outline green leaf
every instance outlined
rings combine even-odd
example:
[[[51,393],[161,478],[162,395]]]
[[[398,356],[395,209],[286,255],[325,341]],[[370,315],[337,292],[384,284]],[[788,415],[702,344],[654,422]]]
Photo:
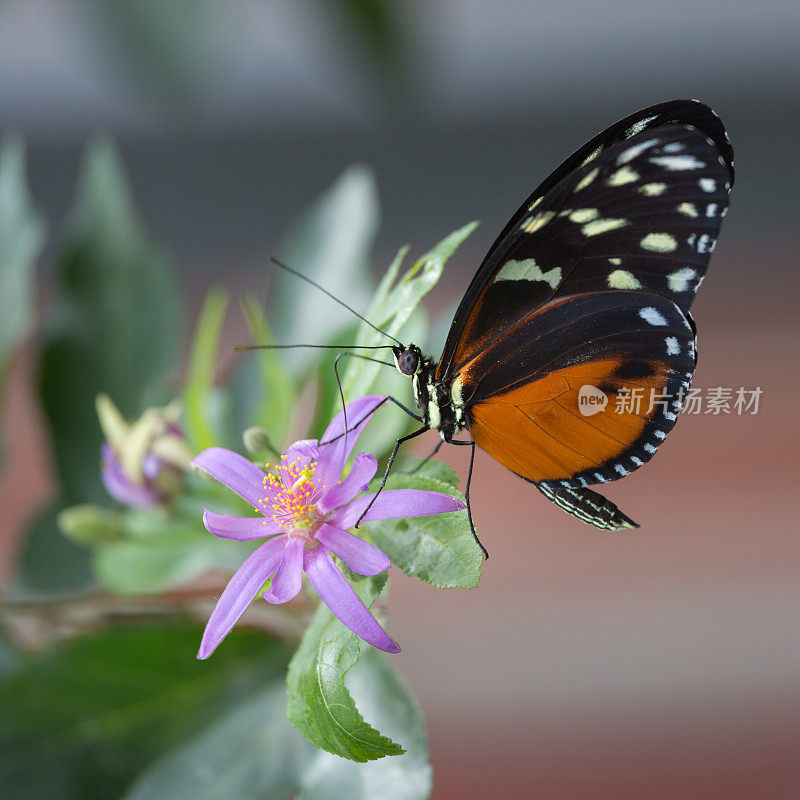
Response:
[[[0,686],[0,753],[0,796],[12,800],[117,800],[143,766],[215,719],[231,704],[245,699],[271,679],[277,679],[284,670],[288,656],[286,647],[260,635],[232,632],[211,660],[200,662],[195,658],[202,631],[198,626],[171,625],[157,628],[120,628],[82,638],[28,660]]]
[[[268,689],[260,691],[232,709],[182,746],[167,754],[142,773],[123,800],[221,800],[226,797],[241,800],[278,800],[296,795],[300,777],[314,749],[291,728],[285,716],[286,697],[284,681],[276,681]]]
[[[455,512],[403,519],[383,520],[369,523],[369,532],[376,545],[382,549],[393,563],[409,576],[416,577],[438,588],[473,588],[479,584],[483,561],[482,553],[471,532],[466,510]],[[387,483],[386,489],[418,489],[441,492],[463,499],[457,488],[457,479],[452,469],[441,462],[431,460],[413,474],[403,474],[398,468],[393,471]]]
[[[410,340],[406,328],[413,313],[423,298],[439,281],[446,263],[458,247],[478,225],[475,221],[453,232],[415,262],[397,283],[393,284],[408,248],[401,249],[390,266],[380,285],[366,316],[373,324],[407,344]],[[361,362],[349,364],[342,381],[346,398],[351,399],[368,394],[381,367],[376,363]],[[362,322],[355,342],[363,347],[387,344],[387,338]]]
[[[25,175],[25,150],[22,139],[6,135],[0,144],[0,309],[0,398],[13,352],[31,321],[34,310],[34,269],[44,243],[45,226],[42,218],[34,206],[27,187]]]
[[[186,385],[184,392],[186,431],[192,451],[196,453],[219,444],[219,438],[214,428],[211,415],[212,397],[214,389],[214,376],[219,340],[228,305],[228,291],[221,287],[215,287],[208,292],[196,327],[190,359]]]
[[[432,769],[429,761],[426,735],[423,716],[405,681],[390,665],[387,659],[372,648],[366,648],[357,666],[348,673],[346,683],[359,709],[378,727],[393,739],[403,741],[407,753],[388,760],[358,764],[320,751],[303,775],[301,800],[425,800],[432,790]]]
[[[358,661],[361,645],[369,647],[347,628],[321,603],[290,664],[287,680],[288,698],[287,716],[294,727],[316,746],[333,754],[359,762],[364,762],[405,752],[402,747],[380,733],[363,719],[344,683],[345,675]],[[386,580],[385,574],[360,580],[354,588],[366,605],[370,606],[378,596]]]
[[[295,402],[296,388],[294,379],[287,370],[278,350],[265,349],[252,353],[245,354],[235,375],[233,384],[234,394],[237,405],[236,414],[239,430],[252,426],[262,427],[269,434],[272,444],[281,452],[288,443],[287,438]],[[244,298],[242,307],[254,343],[265,345],[275,344],[274,338],[259,301],[253,293],[247,293]]]
[[[218,800],[222,798],[241,800],[274,800],[298,796],[307,800],[426,800],[431,790],[431,770],[422,715],[405,682],[377,652],[368,647],[355,668],[348,673],[346,682],[359,708],[394,737],[408,743],[408,753],[386,761],[356,763],[316,749],[296,732],[286,720],[286,692],[283,683],[273,684],[229,711],[186,743],[163,756],[140,775],[124,800]]]
[[[278,249],[281,259],[289,266],[322,285],[326,290],[359,311],[365,308],[371,293],[370,254],[379,224],[379,204],[373,172],[363,165],[354,165],[347,169],[328,190],[305,211],[290,228]],[[353,322],[354,316],[318,289],[276,267],[271,267],[272,294],[268,317],[281,344],[327,342],[346,325]],[[294,351],[292,361],[300,371],[308,369],[322,351]]]
[[[93,403],[98,392],[107,392],[126,417],[137,417],[147,405],[165,400],[166,379],[180,345],[180,305],[175,282],[163,252],[152,243],[138,220],[120,160],[109,141],[95,141],[88,150],[72,212],[72,221],[58,267],[59,288],[56,306],[44,334],[40,380],[42,402],[53,444],[55,460],[66,503],[95,502],[106,498],[99,479],[99,450],[102,438]]]
[[[252,544],[243,544],[218,538],[210,534],[203,528],[200,515],[193,519],[171,519],[157,511],[132,511],[127,512],[124,517],[127,539],[97,545],[93,550],[93,567],[96,578],[102,585],[119,594],[138,594],[159,593],[183,585],[210,570],[217,569],[235,571],[254,548]]]

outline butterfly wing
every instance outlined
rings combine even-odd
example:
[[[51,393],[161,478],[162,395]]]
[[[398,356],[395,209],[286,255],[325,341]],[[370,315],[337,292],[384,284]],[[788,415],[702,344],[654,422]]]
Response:
[[[463,398],[471,436],[481,448],[518,475],[534,483],[580,489],[626,476],[650,459],[675,423],[695,365],[694,329],[686,314],[672,301],[655,294],[612,291],[571,296],[553,302],[526,317],[469,362],[456,378],[454,394]],[[587,388],[596,405],[581,404]]]
[[[717,117],[707,107],[693,103],[688,108],[704,119],[676,123],[645,111],[617,123],[567,160],[522,207],[486,257],[454,319],[436,377],[451,386],[453,401],[463,408],[472,438],[498,461],[529,481],[570,514],[605,529],[631,527],[635,524],[586,486],[622,478],[649,460],[676,421],[696,363],[695,333],[689,310],[715,244],[732,179],[732,151]],[[580,407],[582,386],[608,398],[606,410],[585,414]]]
[[[733,174],[732,150],[719,118],[706,106],[695,101],[674,101],[646,109],[613,125],[577,151],[547,178],[512,218],[483,261],[457,310],[437,371],[439,381],[456,374],[462,359],[484,344],[486,335],[502,336],[506,325],[557,296],[572,292],[619,288],[643,288],[670,296],[687,311],[702,277],[725,210]],[[677,238],[677,247],[669,252],[670,240],[665,237],[647,236],[661,232]],[[521,293],[521,280],[528,280]]]

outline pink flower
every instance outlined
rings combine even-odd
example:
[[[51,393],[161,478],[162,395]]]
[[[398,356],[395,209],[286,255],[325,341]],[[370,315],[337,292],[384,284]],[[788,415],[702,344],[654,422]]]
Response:
[[[199,455],[192,462],[248,501],[263,516],[243,518],[204,511],[204,525],[215,536],[238,540],[268,539],[248,557],[226,586],[206,626],[198,657],[207,658],[227,634],[270,577],[272,581],[263,598],[272,603],[284,603],[299,594],[304,572],[320,597],[340,621],[368,643],[393,654],[400,649],[383,630],[334,563],[330,553],[337,555],[353,572],[363,575],[376,575],[391,566],[388,558],[380,549],[346,530],[355,524],[374,495],[362,495],[377,469],[377,459],[369,453],[358,453],[346,478],[340,478],[355,442],[384,397],[366,395],[347,406],[347,431],[345,435],[344,413],[337,414],[320,441],[310,440],[297,441],[284,453],[275,473],[265,473],[239,454],[220,448],[209,448]],[[362,522],[456,511],[465,507],[459,499],[437,492],[410,489],[382,491]]]

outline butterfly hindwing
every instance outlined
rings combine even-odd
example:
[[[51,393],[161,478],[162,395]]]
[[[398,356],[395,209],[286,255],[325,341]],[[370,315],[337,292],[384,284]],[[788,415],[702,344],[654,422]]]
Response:
[[[521,320],[462,367],[453,394],[463,400],[471,436],[479,446],[512,471],[533,483],[578,489],[624,477],[650,459],[673,426],[695,365],[694,327],[685,313],[671,300],[642,292],[609,291],[558,299]],[[607,403],[598,413],[585,413],[580,404],[584,387]]]

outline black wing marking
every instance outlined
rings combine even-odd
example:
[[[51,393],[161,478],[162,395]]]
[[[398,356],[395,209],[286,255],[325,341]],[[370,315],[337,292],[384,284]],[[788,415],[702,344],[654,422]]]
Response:
[[[727,165],[716,144],[694,128],[670,126],[646,130],[607,148],[588,162],[574,170],[551,189],[533,211],[527,213],[486,258],[455,317],[437,372],[438,380],[457,373],[469,359],[500,337],[519,320],[555,298],[594,291],[629,290],[659,293],[688,311],[707,266],[727,204],[730,185]]]

